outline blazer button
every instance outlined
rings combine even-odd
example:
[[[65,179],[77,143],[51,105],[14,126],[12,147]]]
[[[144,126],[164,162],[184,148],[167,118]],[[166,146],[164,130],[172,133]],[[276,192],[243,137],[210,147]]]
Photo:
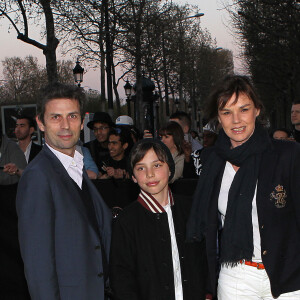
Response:
[[[160,214],[158,212],[156,215],[156,219],[159,220],[160,220]]]
[[[102,272],[97,275],[97,276],[101,278],[103,277],[103,273]]]
[[[263,255],[266,255],[267,254],[267,250],[264,250],[263,253]]]
[[[97,250],[101,249],[101,246],[100,245],[96,245],[95,248],[95,250]]]

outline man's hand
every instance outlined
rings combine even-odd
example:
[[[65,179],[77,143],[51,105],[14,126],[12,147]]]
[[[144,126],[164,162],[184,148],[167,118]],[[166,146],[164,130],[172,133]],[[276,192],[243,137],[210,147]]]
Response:
[[[125,175],[125,170],[121,169],[115,169],[114,174],[114,178],[117,179],[123,179]]]
[[[187,162],[189,162],[191,158],[192,148],[192,147],[191,143],[190,143],[185,140],[184,140],[182,144],[182,148],[184,153],[186,163]]]
[[[115,173],[115,169],[112,167],[106,167],[107,174],[109,177],[113,177]]]
[[[4,172],[12,176],[15,175],[21,176],[23,170],[21,170],[16,166],[17,165],[13,163],[9,163],[5,165],[4,164],[3,172]]]

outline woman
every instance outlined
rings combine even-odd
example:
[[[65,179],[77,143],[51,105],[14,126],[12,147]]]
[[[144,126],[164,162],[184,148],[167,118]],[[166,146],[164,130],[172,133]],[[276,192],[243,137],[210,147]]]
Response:
[[[237,299],[280,299],[300,299],[300,200],[300,146],[296,143],[272,140],[257,120],[263,108],[262,104],[247,77],[233,75],[224,79],[211,95],[208,105],[208,117],[212,120],[217,118],[222,128],[214,147],[205,149],[202,154],[203,167],[195,194],[188,226],[187,239],[202,240],[205,235],[212,293],[216,293],[217,248],[221,267],[218,283],[218,300]],[[216,240],[219,216],[222,224],[222,230],[218,246]]]
[[[168,122],[166,125],[160,128],[159,133],[162,142],[167,146],[171,153],[174,161],[175,163],[175,173],[173,179],[169,182],[172,183],[176,180],[182,177],[184,165],[184,155],[182,147],[182,145],[184,141],[184,135],[183,131],[181,127],[178,123],[174,122]]]

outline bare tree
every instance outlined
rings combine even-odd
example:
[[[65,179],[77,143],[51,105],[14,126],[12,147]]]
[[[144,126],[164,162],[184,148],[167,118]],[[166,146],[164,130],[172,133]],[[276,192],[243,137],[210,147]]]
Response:
[[[10,0],[0,2],[0,17],[4,17],[8,19],[11,25],[17,33],[17,38],[24,42],[32,45],[42,50],[46,60],[46,65],[48,80],[50,82],[54,82],[58,79],[57,71],[56,50],[59,42],[55,35],[55,30],[52,7],[51,6],[51,0],[42,0],[28,1],[16,0],[18,1]],[[29,30],[30,25],[36,26],[42,23],[41,29],[41,33],[45,35],[46,43],[44,44],[30,37]]]

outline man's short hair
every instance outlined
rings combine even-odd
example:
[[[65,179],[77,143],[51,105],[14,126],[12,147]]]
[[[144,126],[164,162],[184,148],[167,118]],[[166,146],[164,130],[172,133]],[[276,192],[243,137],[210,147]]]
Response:
[[[37,104],[37,111],[39,119],[44,124],[44,119],[45,107],[48,102],[54,99],[69,99],[73,100],[78,101],[80,109],[81,118],[83,121],[83,106],[86,99],[85,94],[83,89],[75,85],[70,85],[64,84],[57,82],[45,86],[41,89]]]
[[[36,123],[33,118],[27,115],[21,114],[22,115],[17,115],[17,120],[24,119],[26,119],[28,121],[29,127],[34,127],[32,128],[36,129]]]
[[[125,152],[127,153],[128,155],[133,145],[133,142],[129,128],[127,128],[123,126],[115,126],[115,127],[110,129],[108,136],[108,137],[112,135],[119,136],[121,144],[123,145],[128,142],[128,146]]]
[[[190,117],[186,112],[182,111],[178,111],[174,113],[170,116],[170,119],[177,119],[181,121],[183,125],[188,126],[188,127],[190,131],[191,125],[191,119]]]

